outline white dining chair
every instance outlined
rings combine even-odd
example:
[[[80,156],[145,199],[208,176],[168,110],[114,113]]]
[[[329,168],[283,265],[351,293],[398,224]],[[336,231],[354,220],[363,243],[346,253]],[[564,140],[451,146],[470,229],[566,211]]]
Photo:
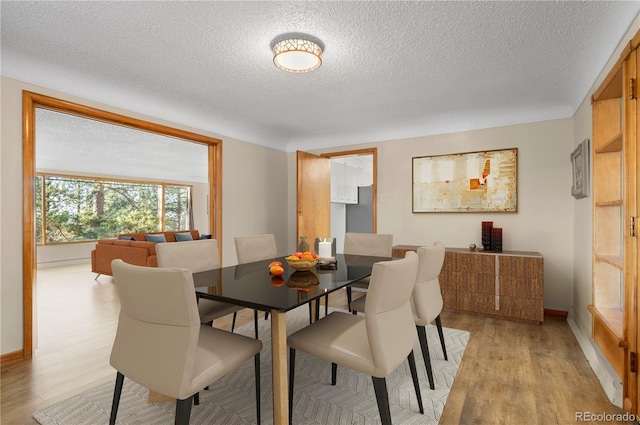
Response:
[[[387,234],[356,233],[350,232],[345,234],[344,247],[343,251],[345,255],[359,255],[383,257],[391,257],[393,246],[393,234]],[[365,278],[346,287],[348,305],[348,309],[354,313],[351,307],[352,297],[352,288],[357,288],[361,290],[367,290],[369,283],[369,278]]]
[[[189,241],[170,243],[162,243],[156,244],[156,250],[158,267],[178,267],[190,269],[193,273],[208,270],[215,269],[220,267],[220,260],[217,240],[213,239],[204,239],[206,240]],[[218,301],[207,299],[201,297],[198,302],[198,308],[202,324],[213,325],[213,321],[226,315],[233,314],[231,331],[234,331],[237,315],[244,307]],[[258,338],[257,325],[256,321],[255,330],[255,337]]]
[[[244,264],[259,261],[276,257],[278,255],[276,242],[274,234],[259,234],[261,235],[240,236],[234,238],[235,242],[236,252],[238,260],[238,264]]]
[[[413,349],[417,335],[410,303],[410,298],[415,285],[418,266],[418,258],[416,253],[410,251],[403,260],[375,262],[371,275],[364,318],[343,312],[334,312],[289,336],[287,342],[290,348],[289,405],[289,422],[292,422],[295,366],[296,351],[302,351],[332,363],[332,385],[336,385],[338,364],[372,376],[380,416],[383,425],[391,424],[391,419],[386,382],[386,377],[398,367],[404,360],[408,360],[420,411],[424,413],[417,374]]]
[[[239,236],[234,238],[235,242],[236,252],[238,260],[238,264],[245,264],[268,259],[278,256],[276,243],[274,234],[260,234],[258,235]],[[256,328],[256,333],[258,332],[257,327],[257,311],[255,312]],[[265,312],[264,317],[267,321],[269,313]]]
[[[426,326],[435,321],[445,360],[448,359],[440,315],[443,307],[443,300],[439,283],[439,276],[444,262],[445,248],[443,242],[437,241],[431,246],[418,248],[417,252],[419,263],[416,283],[411,299],[412,310],[425,365],[427,376],[431,389],[435,389],[426,331]],[[355,312],[366,312],[366,295],[352,302],[352,307]]]
[[[200,324],[191,270],[183,268],[158,268],[132,265],[113,259],[112,266],[114,281],[121,307],[116,334],[110,357],[110,364],[117,371],[109,425],[115,425],[125,376],[154,392],[177,399],[175,424],[188,425],[193,402],[201,390],[254,357],[257,424],[260,424],[260,361],[261,341]]]

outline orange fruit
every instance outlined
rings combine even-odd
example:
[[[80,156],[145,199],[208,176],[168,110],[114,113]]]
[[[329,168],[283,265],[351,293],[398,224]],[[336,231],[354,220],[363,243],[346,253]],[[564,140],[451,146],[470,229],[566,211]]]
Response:
[[[301,255],[301,260],[314,260],[314,258],[311,253],[305,253]]]
[[[274,261],[270,263],[268,267],[270,268],[274,266],[281,266],[283,265],[282,262],[278,261]]]
[[[281,266],[276,266],[278,265],[272,267],[271,266],[269,270],[272,275],[276,276],[280,276],[284,274],[284,268]]]

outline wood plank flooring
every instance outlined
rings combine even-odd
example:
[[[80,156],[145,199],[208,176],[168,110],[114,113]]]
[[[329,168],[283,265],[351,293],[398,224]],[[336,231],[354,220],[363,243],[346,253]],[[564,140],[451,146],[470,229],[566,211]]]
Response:
[[[442,313],[442,322],[445,327],[468,330],[471,336],[440,422],[444,424],[568,424],[576,422],[576,412],[609,413],[623,413],[610,403],[580,349],[568,325],[562,318],[546,317],[542,326],[447,312]],[[110,276],[102,276],[96,281],[87,264],[39,270],[37,288],[38,345],[33,359],[4,367],[1,373],[1,423],[8,425],[37,424],[30,416],[35,411],[114,378],[115,372],[109,365],[109,355],[116,329],[119,304]],[[329,299],[331,307],[346,308],[346,291],[339,291]],[[238,315],[237,327],[254,320],[252,310],[244,310]],[[216,327],[230,330],[231,317],[216,321]]]

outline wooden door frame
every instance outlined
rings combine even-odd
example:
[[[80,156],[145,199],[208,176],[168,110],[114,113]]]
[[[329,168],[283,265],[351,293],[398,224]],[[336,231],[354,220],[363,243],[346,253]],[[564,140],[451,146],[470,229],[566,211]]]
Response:
[[[349,156],[353,156],[372,155],[373,159],[372,188],[372,233],[377,233],[377,148],[373,147],[374,148],[368,148],[345,151],[339,151],[320,154],[321,156],[329,158]]]
[[[23,347],[21,355],[11,354],[11,361],[30,359],[33,355],[33,291],[35,286],[37,263],[37,250],[35,226],[35,206],[36,146],[35,132],[37,107],[95,120],[179,139],[208,146],[209,212],[209,221],[210,231],[218,242],[219,252],[222,252],[221,242],[222,238],[222,140],[126,116],[28,91],[23,91],[23,151],[23,247]]]

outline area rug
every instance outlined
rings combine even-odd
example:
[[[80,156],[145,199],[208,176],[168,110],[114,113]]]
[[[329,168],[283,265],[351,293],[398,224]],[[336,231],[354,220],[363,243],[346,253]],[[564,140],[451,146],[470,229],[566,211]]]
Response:
[[[360,425],[379,424],[380,420],[371,377],[339,366],[337,386],[330,386],[330,364],[298,351],[296,358],[296,378],[293,404],[294,408],[293,425],[332,424]],[[407,361],[387,378],[391,415],[394,425],[436,425],[440,417],[470,335],[465,331],[443,328],[449,361],[445,361],[435,326],[427,326],[427,332],[436,390],[429,389],[423,358],[417,340],[414,350],[425,413],[420,415]],[[227,375],[200,393],[200,405],[192,407],[190,424],[248,425],[256,422],[255,411],[254,370],[253,361],[248,361],[241,367]],[[104,384],[33,413],[33,418],[42,425],[79,425],[108,424],[115,380],[114,370],[114,382]],[[175,403],[147,403],[147,389],[125,378],[117,420],[119,425],[156,424],[174,424]],[[264,345],[261,355],[261,411],[263,424],[273,424],[271,376],[271,353],[270,320],[260,320],[259,335]],[[287,334],[292,333],[308,324],[308,308],[304,306],[287,313]],[[235,330],[238,333],[253,337],[253,322]]]

